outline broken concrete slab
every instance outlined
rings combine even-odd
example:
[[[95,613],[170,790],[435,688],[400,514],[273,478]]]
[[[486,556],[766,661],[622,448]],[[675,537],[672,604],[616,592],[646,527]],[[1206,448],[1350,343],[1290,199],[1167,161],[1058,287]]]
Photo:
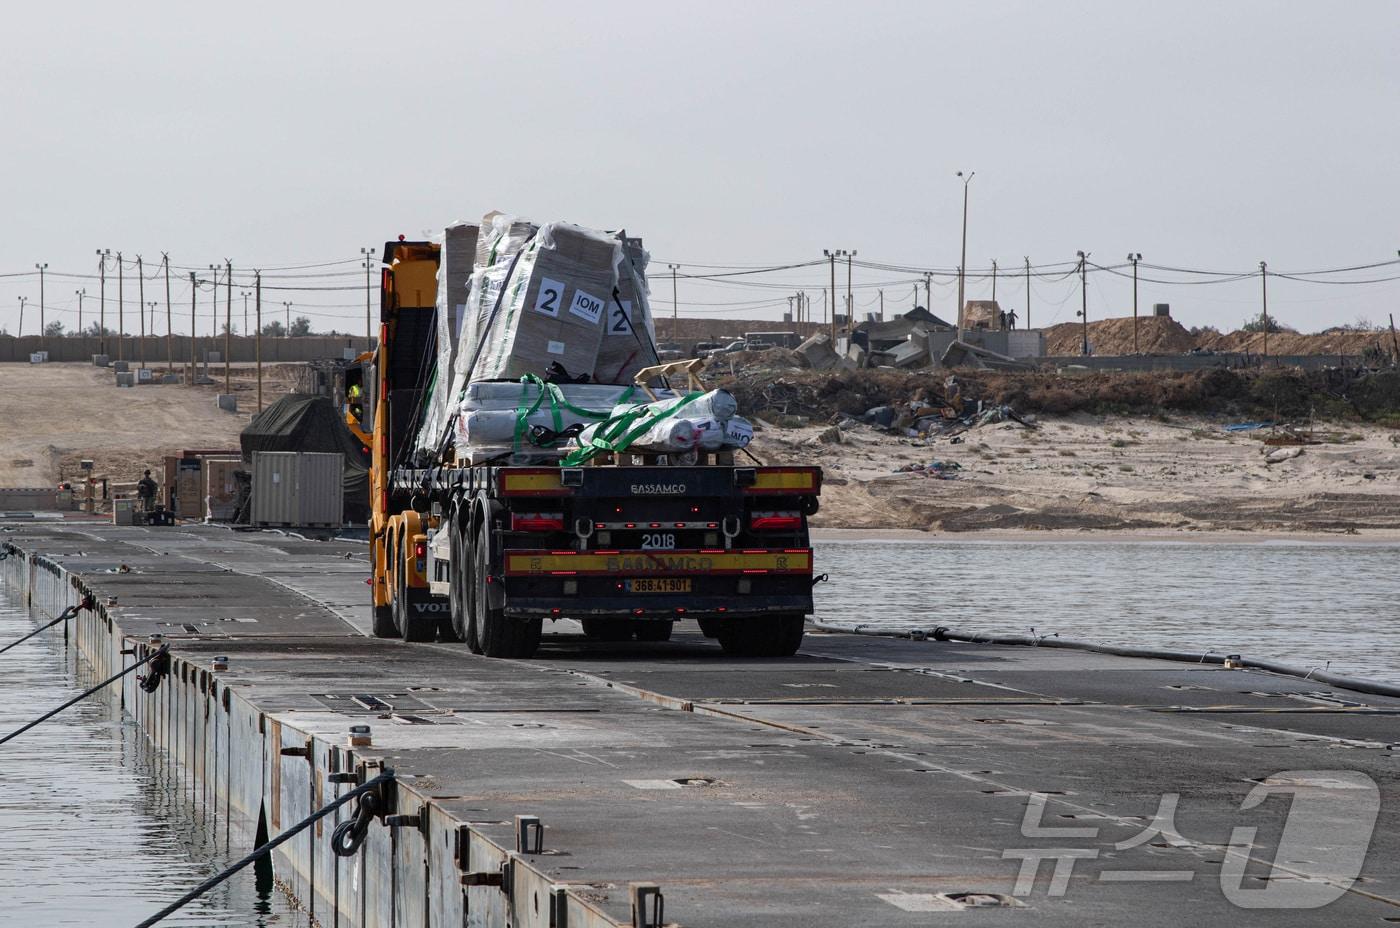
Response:
[[[840,357],[831,345],[831,340],[828,335],[820,333],[809,338],[795,349],[796,353],[806,361],[809,367],[815,370],[827,370],[839,365]]]

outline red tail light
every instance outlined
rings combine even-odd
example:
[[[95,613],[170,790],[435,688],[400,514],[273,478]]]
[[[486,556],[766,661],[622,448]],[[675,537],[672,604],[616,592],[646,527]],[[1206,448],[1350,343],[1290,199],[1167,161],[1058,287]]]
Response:
[[[751,517],[750,528],[755,531],[774,530],[799,530],[802,525],[801,513],[796,512],[754,512]]]
[[[565,530],[563,513],[557,512],[544,512],[540,513],[511,513],[511,530],[516,531],[547,532],[561,532]]]
[[[415,557],[420,559],[425,558],[427,549],[425,542],[417,542],[414,547]]]

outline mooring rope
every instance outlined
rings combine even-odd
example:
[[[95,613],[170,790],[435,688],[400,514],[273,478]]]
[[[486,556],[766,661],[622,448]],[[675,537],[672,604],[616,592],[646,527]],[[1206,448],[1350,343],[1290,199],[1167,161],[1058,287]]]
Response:
[[[160,681],[169,671],[168,645],[162,645],[157,649],[126,668],[18,729],[0,738],[0,746],[58,714],[67,708],[149,663],[152,667],[152,672],[148,675],[140,678],[142,689],[152,693],[159,685]]]

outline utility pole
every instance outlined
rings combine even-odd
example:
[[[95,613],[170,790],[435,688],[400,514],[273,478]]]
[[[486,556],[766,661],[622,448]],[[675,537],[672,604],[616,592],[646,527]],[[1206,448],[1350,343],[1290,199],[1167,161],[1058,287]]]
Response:
[[[991,262],[992,274],[991,281],[992,285],[991,290],[991,299],[994,304],[996,301],[996,295],[997,279],[998,265],[996,259],[992,259]]]
[[[136,265],[138,273],[138,292],[139,312],[141,317],[140,324],[140,340],[138,344],[138,355],[141,367],[145,368],[144,350],[145,334],[145,316],[146,308],[144,298],[144,277],[142,256],[138,254],[136,258]]]
[[[226,259],[226,314],[224,360],[225,372],[225,394],[231,394],[231,320],[232,278],[231,259]]]
[[[209,355],[217,344],[217,288],[219,267],[215,263],[207,266],[211,272],[211,324],[209,340],[204,365],[206,378],[209,372]]]
[[[1030,264],[1028,256],[1024,256],[1025,266],[1026,298],[1026,308],[1025,329],[1031,329],[1031,279]]]
[[[197,316],[196,309],[198,288],[196,273],[192,270],[189,274],[191,287],[191,330],[189,360],[190,370],[188,385],[194,385],[197,373],[196,350],[196,334]]]
[[[374,252],[372,248],[361,247],[360,251],[364,258],[363,265],[366,271],[366,339],[372,339],[371,305],[371,275],[375,262],[373,258]],[[246,316],[246,300],[245,302],[245,318]],[[245,330],[246,328],[246,317],[245,319]]]
[[[286,314],[285,323],[284,338],[290,338],[290,313],[291,301],[283,301]]]
[[[884,320],[884,298],[883,289],[878,290],[879,298],[879,319],[882,323]]]
[[[156,308],[158,305],[158,301],[152,300],[147,305],[150,310],[151,331],[151,335],[155,336],[155,328]]]
[[[1130,253],[1126,258],[1132,263],[1133,269],[1133,350],[1135,354],[1139,352],[1138,323],[1138,264],[1142,259],[1142,255],[1138,253]]]
[[[1262,354],[1267,358],[1267,338],[1269,330],[1269,321],[1267,307],[1267,263],[1262,260],[1259,264],[1261,280],[1261,288],[1262,306],[1261,313],[1263,337],[1263,349]]]
[[[678,312],[678,287],[677,280],[679,264],[669,264],[667,265],[671,272],[673,287],[673,320],[670,340],[674,343],[679,343]]]
[[[926,304],[925,309],[931,313],[931,307],[932,303],[931,296],[931,273],[924,273],[924,280],[925,296]],[[916,284],[916,292],[917,290],[917,282]]]
[[[25,305],[28,297],[20,296],[18,298],[20,307],[19,324],[16,337],[22,337],[23,329],[23,318]]]
[[[46,336],[44,274],[48,264],[46,263],[36,263],[35,266],[39,271],[40,281],[40,315],[41,322],[40,331],[40,346],[41,350],[45,347],[46,341]]]
[[[78,298],[79,304],[78,334],[81,336],[83,329],[83,300],[85,296],[85,289],[81,289],[74,292]]]
[[[248,298],[252,292],[240,290],[243,301],[244,336],[246,338],[249,332],[248,323]]]
[[[262,328],[261,317],[261,280],[260,271],[255,271],[255,295],[256,325],[255,350],[257,389],[257,408],[260,413],[263,407],[262,378],[261,347]]]
[[[165,282],[167,317],[167,373],[173,374],[173,353],[172,318],[169,262],[167,253],[162,253],[162,261],[164,272]]]
[[[789,309],[787,316],[789,323],[796,323],[797,320],[793,310],[794,296],[790,295],[786,298]]]
[[[830,345],[834,351],[836,340],[836,323],[835,319],[836,293],[835,260],[840,256],[844,256],[844,251],[838,249],[833,251],[824,249],[822,254],[829,259],[830,271],[829,331]]]
[[[122,253],[117,250],[116,255],[119,273],[118,306],[118,313],[119,317],[117,347],[117,360],[123,360],[124,324],[123,266]]]
[[[919,285],[917,281],[912,284],[913,292],[912,296],[913,298],[911,309],[917,309]]]
[[[99,257],[100,293],[99,354],[108,354],[106,342],[107,332],[105,325],[105,266],[107,258],[110,254],[110,249],[97,249],[96,252]]]
[[[967,173],[964,182],[963,201],[961,259],[959,264],[958,279],[958,292],[957,325],[959,332],[964,328],[965,289],[964,270],[966,265],[967,222],[968,216],[968,186],[976,171]],[[957,171],[957,177],[964,177],[963,172]]]
[[[1080,314],[1082,322],[1082,354],[1086,356],[1090,354],[1087,325],[1087,261],[1088,253],[1081,250],[1077,252],[1079,259],[1079,267],[1081,279],[1081,309]]]
[[[852,268],[853,258],[858,254],[854,249],[846,253],[847,261],[847,325],[848,331],[854,331],[855,324],[854,315],[854,304],[852,288]],[[833,349],[835,346],[835,340],[833,335]]]

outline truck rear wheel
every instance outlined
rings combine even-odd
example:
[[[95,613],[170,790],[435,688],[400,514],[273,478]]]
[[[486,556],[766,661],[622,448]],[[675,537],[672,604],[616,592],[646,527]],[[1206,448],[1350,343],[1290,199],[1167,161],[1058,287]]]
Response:
[[[438,631],[440,640],[447,642],[459,642],[465,640],[467,629],[466,607],[464,595],[467,588],[463,580],[463,567],[464,549],[457,519],[455,518],[447,522],[446,530],[450,532],[449,539],[450,560],[449,567],[449,609],[447,615],[439,618]]]
[[[542,629],[542,619],[515,620],[507,619],[502,608],[492,608],[487,581],[492,569],[490,519],[482,522],[475,554],[475,615],[482,651],[487,657],[502,658],[527,658],[532,656],[539,646]]]
[[[750,618],[746,620],[733,621],[719,630],[717,636],[725,653],[737,656],[754,657],[784,657],[794,655],[801,645],[805,631],[804,618],[801,614]]]
[[[430,642],[436,638],[438,621],[436,613],[431,610],[432,598],[427,590],[411,587],[407,583],[408,565],[407,540],[400,545],[399,555],[400,559],[398,572],[399,582],[393,606],[396,626],[403,639],[409,642]]]

